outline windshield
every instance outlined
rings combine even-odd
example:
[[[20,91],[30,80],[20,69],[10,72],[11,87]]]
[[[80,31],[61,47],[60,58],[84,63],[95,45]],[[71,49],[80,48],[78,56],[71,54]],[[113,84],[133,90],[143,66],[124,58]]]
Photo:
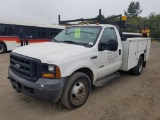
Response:
[[[57,35],[54,39],[54,41],[67,43],[72,44],[82,45],[90,47],[94,45],[99,35],[101,28],[100,26],[75,26],[67,28]]]

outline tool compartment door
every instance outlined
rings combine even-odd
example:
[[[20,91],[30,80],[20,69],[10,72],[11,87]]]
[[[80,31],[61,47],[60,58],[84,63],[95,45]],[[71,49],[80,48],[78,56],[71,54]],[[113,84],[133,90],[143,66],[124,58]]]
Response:
[[[137,60],[138,62],[137,57],[137,51],[138,47],[137,49],[138,43],[138,41],[136,40],[127,39],[127,40],[122,42],[123,50],[123,56],[121,70],[126,71],[127,71],[131,69],[137,65]]]
[[[134,41],[129,41],[129,50],[128,63],[128,70],[129,70],[136,66],[138,61],[137,56],[137,51],[138,47],[137,49],[138,43],[138,41],[134,40],[136,41],[132,40]]]
[[[142,40],[138,42],[138,52],[139,52],[143,51],[147,49],[147,40]]]

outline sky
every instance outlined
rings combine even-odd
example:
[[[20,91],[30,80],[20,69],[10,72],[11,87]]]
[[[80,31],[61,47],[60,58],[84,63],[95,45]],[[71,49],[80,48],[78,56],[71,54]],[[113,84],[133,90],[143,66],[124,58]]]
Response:
[[[128,6],[129,5],[131,1],[139,1],[142,10],[141,16],[146,17],[151,13],[155,12],[156,14],[160,14],[160,0],[0,0],[0,19],[5,19],[21,21],[26,21],[44,23],[57,24],[58,22],[58,15],[61,15],[61,19],[64,20],[76,19],[81,18],[92,18],[97,16],[99,12],[99,9],[102,9],[102,13],[105,17],[109,16],[114,15],[124,14],[124,10],[127,10]]]

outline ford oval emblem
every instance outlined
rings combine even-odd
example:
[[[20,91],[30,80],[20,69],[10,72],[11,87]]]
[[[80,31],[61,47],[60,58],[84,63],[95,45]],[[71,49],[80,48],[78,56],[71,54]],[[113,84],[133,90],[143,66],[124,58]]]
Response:
[[[20,65],[19,64],[15,64],[15,67],[18,69],[20,69]]]

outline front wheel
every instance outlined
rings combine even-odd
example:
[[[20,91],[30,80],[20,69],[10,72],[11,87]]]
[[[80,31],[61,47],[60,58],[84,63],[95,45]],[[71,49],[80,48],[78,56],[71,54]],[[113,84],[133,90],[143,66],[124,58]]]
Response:
[[[137,76],[141,74],[143,70],[143,67],[144,61],[143,57],[140,57],[138,63],[138,65],[132,69],[132,74]]]
[[[74,109],[79,107],[83,105],[86,101],[89,95],[91,88],[91,83],[89,77],[85,74],[80,72],[76,72],[72,74],[66,82],[66,84],[65,84],[61,98],[62,99],[60,99],[63,105],[70,109]]]

